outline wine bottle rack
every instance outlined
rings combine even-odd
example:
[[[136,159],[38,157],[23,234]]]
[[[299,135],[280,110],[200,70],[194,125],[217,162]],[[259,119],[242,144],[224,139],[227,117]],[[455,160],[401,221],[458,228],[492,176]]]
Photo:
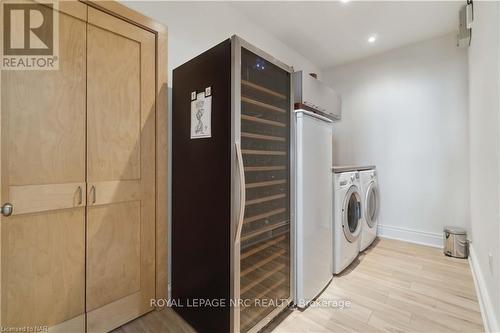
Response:
[[[246,194],[245,213],[241,235],[240,294],[242,299],[250,300],[251,305],[240,309],[241,332],[247,332],[256,323],[260,321],[273,310],[275,306],[258,306],[260,299],[274,300],[287,299],[290,295],[290,113],[290,77],[289,73],[262,59],[248,50],[242,49],[241,96],[241,140],[246,186]]]

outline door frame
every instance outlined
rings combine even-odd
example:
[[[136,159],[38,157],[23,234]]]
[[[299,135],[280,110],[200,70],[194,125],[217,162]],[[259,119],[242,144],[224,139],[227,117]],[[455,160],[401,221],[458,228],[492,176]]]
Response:
[[[169,209],[168,184],[168,79],[168,55],[167,51],[168,32],[167,27],[115,1],[85,0],[76,0],[86,5],[106,13],[153,33],[155,37],[155,114],[156,121],[155,142],[155,180],[156,184],[155,199],[155,299],[168,299],[168,217]],[[5,160],[0,160],[0,174],[3,174],[2,169],[6,167]],[[5,200],[6,194],[0,191],[0,204]],[[0,188],[4,180],[0,178]],[[1,266],[2,255],[0,251],[0,264]],[[0,283],[0,300],[2,287]],[[4,133],[0,133],[0,138],[4,136]],[[0,105],[0,116],[1,114],[1,103]],[[0,157],[2,152],[0,146]]]
[[[156,150],[156,193],[155,208],[156,212],[155,223],[156,228],[155,279],[155,299],[168,299],[168,271],[167,267],[168,253],[168,211],[169,207],[168,194],[168,78],[167,27],[138,12],[115,1],[83,0],[78,0],[82,3],[151,32],[155,35],[156,55],[155,63],[156,89],[155,103],[156,131],[155,136]]]

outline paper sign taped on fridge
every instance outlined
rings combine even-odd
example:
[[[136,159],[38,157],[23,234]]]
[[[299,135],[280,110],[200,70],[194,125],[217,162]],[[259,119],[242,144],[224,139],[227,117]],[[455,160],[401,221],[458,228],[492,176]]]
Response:
[[[191,101],[191,139],[203,138],[207,138],[211,137],[211,112],[212,96],[205,97],[205,92],[201,92],[196,95],[196,99]]]

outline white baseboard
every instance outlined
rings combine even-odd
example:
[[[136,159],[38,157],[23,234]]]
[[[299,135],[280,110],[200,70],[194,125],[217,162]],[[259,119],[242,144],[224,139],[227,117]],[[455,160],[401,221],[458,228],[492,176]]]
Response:
[[[479,303],[484,327],[486,332],[500,332],[498,324],[498,319],[495,312],[493,305],[484,280],[483,274],[480,268],[475,250],[471,242],[469,249],[469,263],[472,273]]]
[[[384,238],[400,240],[413,243],[435,247],[439,248],[443,248],[443,234],[439,233],[434,233],[415,230],[407,228],[393,226],[383,225],[379,224],[377,233],[379,237]]]

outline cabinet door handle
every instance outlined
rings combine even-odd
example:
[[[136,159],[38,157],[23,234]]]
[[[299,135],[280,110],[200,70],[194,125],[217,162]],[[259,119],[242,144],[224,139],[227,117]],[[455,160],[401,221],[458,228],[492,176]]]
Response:
[[[78,186],[79,196],[79,200],[78,205],[81,205],[82,204],[83,196],[82,191],[82,187],[80,186]]]
[[[7,202],[0,208],[1,212],[2,215],[7,217],[11,215],[13,211],[13,205],[11,203]]]
[[[95,185],[92,185],[90,192],[93,194],[92,204],[95,204],[96,202],[96,189]]]

